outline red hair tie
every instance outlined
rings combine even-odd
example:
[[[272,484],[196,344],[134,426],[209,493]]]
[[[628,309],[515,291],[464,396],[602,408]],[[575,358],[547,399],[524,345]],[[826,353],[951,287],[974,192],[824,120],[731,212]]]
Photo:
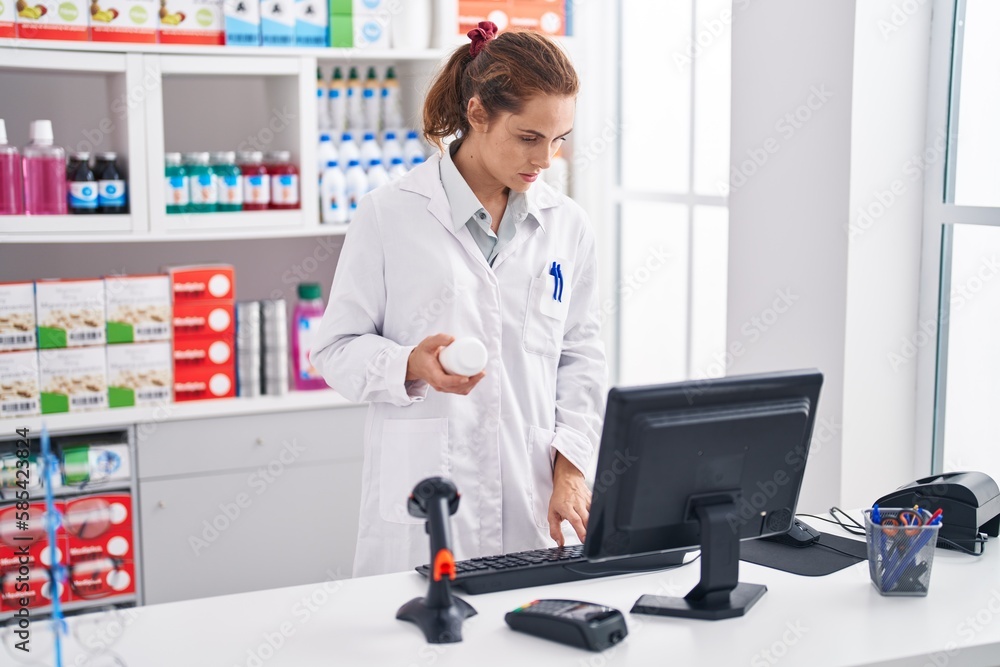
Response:
[[[477,27],[467,33],[472,42],[470,46],[470,55],[474,58],[483,50],[488,42],[496,38],[498,30],[498,26],[494,23],[490,21],[480,21]]]

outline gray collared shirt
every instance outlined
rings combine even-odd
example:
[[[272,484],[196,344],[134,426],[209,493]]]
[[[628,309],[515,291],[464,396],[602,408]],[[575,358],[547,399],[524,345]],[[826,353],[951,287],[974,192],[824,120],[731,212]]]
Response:
[[[459,232],[463,226],[467,227],[476,243],[491,267],[503,248],[513,240],[516,234],[516,226],[523,222],[529,214],[529,203],[526,193],[509,191],[508,202],[498,228],[498,233],[492,232],[492,217],[480,202],[457,168],[452,159],[450,147],[446,147],[440,162],[440,178],[450,205],[454,231]]]

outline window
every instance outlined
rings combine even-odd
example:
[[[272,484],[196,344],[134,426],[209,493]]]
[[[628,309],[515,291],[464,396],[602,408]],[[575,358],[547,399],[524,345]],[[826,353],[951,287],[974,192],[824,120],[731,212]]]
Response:
[[[643,384],[724,375],[728,223],[731,28],[733,7],[731,0],[631,0],[619,4],[621,53],[618,86],[621,135],[616,196],[618,246],[615,321],[618,345],[612,365],[617,372],[616,384]]]
[[[1000,19],[1000,4],[992,0],[958,0],[951,11],[933,18],[948,25],[934,27],[943,35],[933,46],[932,55],[951,65],[932,72],[932,91],[929,136],[937,137],[937,144],[928,141],[928,160],[935,155],[948,155],[926,180],[928,208],[925,214],[925,242],[940,245],[940,266],[931,266],[939,285],[937,312],[935,318],[922,318],[923,335],[916,333],[909,346],[916,350],[937,340],[934,401],[933,464],[934,472],[964,469],[980,470],[1000,479],[1000,452],[995,445],[995,435],[1000,429],[1000,347],[996,343],[1000,330],[1000,159],[1000,126],[995,122],[1000,108],[1000,45],[992,34]],[[934,113],[935,91],[948,98],[946,111]],[[925,278],[924,285],[936,282]]]

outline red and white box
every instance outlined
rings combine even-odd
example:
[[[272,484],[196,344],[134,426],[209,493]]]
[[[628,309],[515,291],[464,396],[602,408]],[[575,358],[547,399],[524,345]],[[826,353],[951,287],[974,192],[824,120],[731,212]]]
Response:
[[[16,2],[10,2],[17,10],[16,34],[19,39],[28,39],[76,41],[89,41],[89,9],[86,0],[22,0],[23,9],[17,8]]]
[[[67,500],[65,512],[65,524],[68,537],[69,565],[73,566],[84,561],[107,559],[134,559],[134,541],[132,515],[132,500],[129,494],[109,494],[93,495]]]
[[[35,608],[50,605],[52,601],[51,584],[51,575],[49,570],[38,568],[29,571],[26,579],[17,573],[4,573],[0,579],[0,612],[15,611],[23,607]],[[59,600],[64,603],[70,601],[70,589],[68,583],[64,582],[59,585]]]
[[[459,34],[463,34],[476,27],[480,21],[493,21],[501,32],[508,30],[531,30],[552,36],[566,34],[566,3],[562,0],[459,0]]]
[[[232,335],[216,337],[182,337],[174,340],[174,402],[235,397],[235,356],[234,339]]]
[[[8,2],[0,2],[0,38],[14,38],[16,35],[16,2]]]
[[[91,41],[102,42],[156,43],[160,4],[155,0],[91,0],[90,15]]]
[[[6,545],[0,546],[0,575],[18,571],[22,564],[31,568],[46,568],[51,566],[52,560],[52,555],[48,539],[43,538],[30,543],[22,543],[28,545],[26,554],[20,551],[21,547],[10,547]],[[68,565],[68,540],[64,535],[56,538],[55,562],[64,565]],[[21,557],[25,557],[22,563]]]
[[[135,593],[135,568],[133,559],[102,558],[74,563],[70,566],[68,574],[72,598],[76,600],[101,599]]]
[[[235,364],[231,363],[217,368],[185,368],[181,366],[175,367],[174,390],[175,402],[195,400],[231,398],[236,396],[235,373]]]
[[[175,340],[173,353],[175,373],[206,369],[218,371],[234,365],[235,357],[234,335],[225,335],[223,336],[200,336],[186,337]]]
[[[233,301],[235,297],[235,269],[230,265],[206,265],[171,267],[166,270],[171,279],[173,301],[175,305],[185,301]]]
[[[175,305],[173,315],[173,323],[174,337],[178,338],[190,336],[233,336],[235,332],[234,302],[203,301],[191,302],[183,301]]]
[[[27,510],[18,510],[14,505],[8,505],[0,509],[0,574],[11,571],[17,571],[21,565],[27,565],[32,568],[49,566],[52,562],[46,530],[45,503],[30,503]],[[61,523],[56,530],[56,562],[65,565],[67,561],[67,547],[64,528]],[[63,503],[57,501],[54,505],[57,512],[61,513],[65,510]],[[20,550],[26,546],[27,550],[26,555]],[[21,555],[26,556],[26,562],[21,561]],[[22,529],[23,524],[27,526],[27,530]]]

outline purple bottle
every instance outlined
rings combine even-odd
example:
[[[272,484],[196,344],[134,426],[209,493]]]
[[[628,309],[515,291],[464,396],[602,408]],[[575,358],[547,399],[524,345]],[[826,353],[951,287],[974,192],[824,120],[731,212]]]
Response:
[[[30,143],[24,148],[23,155],[24,191],[24,212],[28,215],[67,215],[67,201],[66,164],[65,151],[60,147],[53,145],[53,133],[51,120],[37,120],[32,122],[30,132]]]
[[[21,168],[21,157],[16,147],[7,144],[5,121],[0,118],[0,215],[18,215],[23,214]]]
[[[293,312],[292,358],[295,376],[294,381],[295,389],[300,391],[326,389],[328,385],[321,374],[312,364],[309,358],[309,354],[315,343],[320,323],[324,314],[321,286],[315,283],[301,283],[298,287],[299,300]]]

